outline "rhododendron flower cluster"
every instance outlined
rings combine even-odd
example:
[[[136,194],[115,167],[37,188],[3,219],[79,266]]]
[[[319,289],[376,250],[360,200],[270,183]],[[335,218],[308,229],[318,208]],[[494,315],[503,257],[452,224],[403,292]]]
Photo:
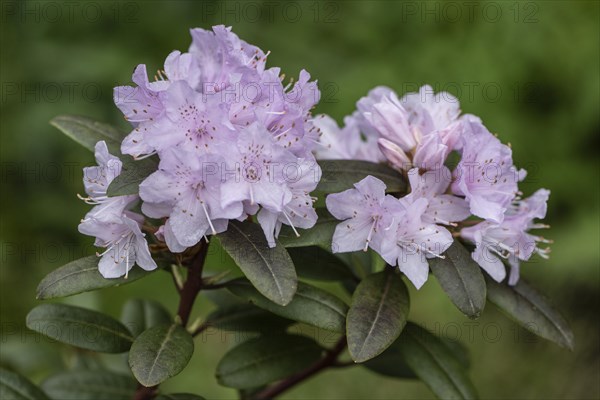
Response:
[[[549,191],[541,189],[528,199],[521,199],[518,184],[527,174],[513,165],[511,148],[503,144],[473,115],[461,115],[458,99],[445,92],[435,94],[430,86],[423,86],[418,93],[409,93],[400,99],[390,88],[378,87],[357,102],[357,111],[344,119],[344,127],[340,128],[329,116],[318,116],[311,122],[321,130],[320,146],[315,153],[322,159],[352,159],[376,162],[384,161],[408,178],[410,189],[409,195],[398,198],[385,194],[385,183],[370,176],[343,193],[328,195],[327,206],[333,216],[344,221],[337,226],[333,239],[333,252],[342,252],[371,248],[382,256],[385,261],[398,267],[419,289],[427,279],[429,270],[427,258],[441,257],[457,235],[475,245],[473,259],[497,281],[501,281],[507,276],[502,259],[506,259],[511,267],[510,284],[516,284],[519,273],[519,260],[528,260],[534,252],[546,257],[550,250],[537,248],[537,244],[549,241],[526,232],[531,229],[547,227],[532,221],[545,216]],[[461,159],[451,171],[447,162],[451,152],[457,152]]]
[[[503,258],[511,268],[509,283],[517,283],[520,263],[536,253],[546,258],[549,250],[537,246],[548,241],[527,231],[546,226],[533,221],[545,216],[549,191],[541,189],[528,199],[523,199],[517,185],[527,174],[513,165],[512,150],[489,131],[478,117],[461,113],[458,100],[447,92],[435,93],[429,85],[400,97],[391,89],[379,86],[357,102],[357,109],[345,119],[341,128],[327,115],[310,116],[320,96],[316,83],[304,69],[296,82],[285,84],[280,69],[266,66],[268,53],[239,39],[228,27],[215,26],[212,31],[192,29],[192,43],[187,53],[172,52],[151,82],[144,64],[135,68],[132,79],[136,86],[115,87],[114,101],[134,128],[121,142],[121,152],[138,160],[151,157],[157,160],[159,167],[142,181],[135,195],[107,197],[107,186],[121,172],[122,160],[110,154],[104,141],[96,145],[97,166],[85,169],[86,202],[95,205],[79,226],[82,233],[96,237],[96,245],[105,248],[99,269],[106,278],[126,275],[135,262],[145,269],[155,269],[142,228],[146,217],[162,221],[150,232],[176,254],[198,244],[203,238],[226,231],[231,220],[255,219],[261,226],[269,246],[273,248],[283,225],[288,225],[297,236],[300,229],[310,229],[317,221],[314,192],[322,174],[316,159],[342,159],[386,163],[408,182],[408,192],[386,194],[386,183],[373,176],[366,176],[345,192],[330,194],[325,201],[328,211],[340,221],[332,240],[332,252],[349,252],[373,249],[389,264],[397,267],[419,288],[427,281],[429,270],[428,259],[445,257],[444,253],[457,237],[473,245],[472,258],[498,282],[507,276]],[[456,153],[457,165],[449,165],[450,154]],[[141,202],[138,212],[131,211]]]
[[[377,87],[359,100],[341,128],[329,115],[311,115],[321,93],[306,71],[287,82],[279,68],[266,66],[268,53],[243,41],[225,26],[191,30],[192,43],[187,52],[173,51],[151,80],[144,64],[133,69],[133,85],[114,89],[114,102],[131,126],[125,131],[87,117],[59,115],[50,123],[94,153],[97,165],[83,168],[84,195],[77,196],[92,207],[80,222],[79,232],[94,237],[98,252],[73,261],[51,272],[38,284],[37,298],[52,299],[119,285],[151,275],[168,275],[179,301],[173,314],[152,299],[130,299],[123,307],[121,320],[87,309],[59,303],[44,304],[32,310],[25,319],[29,329],[86,351],[117,354],[126,353],[131,375],[118,376],[127,399],[176,398],[159,385],[183,371],[195,352],[194,340],[209,328],[253,336],[227,351],[215,368],[217,381],[248,399],[273,399],[325,368],[358,365],[385,376],[407,377],[407,372],[423,380],[438,397],[477,398],[469,379],[463,346],[450,349],[442,338],[409,320],[412,302],[405,278],[420,290],[432,272],[451,302],[466,316],[477,319],[491,302],[531,332],[572,350],[574,335],[563,318],[535,289],[519,279],[521,264],[536,254],[546,259],[548,240],[530,231],[548,227],[536,221],[545,217],[550,191],[541,188],[528,198],[518,188],[527,174],[513,165],[512,150],[489,131],[479,117],[462,113],[457,99],[446,92],[436,93],[428,85],[401,97],[387,87]],[[38,391],[24,378],[3,375],[0,380],[13,384],[8,391],[54,396],[52,381],[82,380],[80,376],[62,372],[47,379]],[[328,331],[336,337],[335,344],[326,346],[306,335],[291,332],[297,323]],[[209,314],[196,316],[196,300],[205,292],[215,307]],[[62,390],[60,395],[79,399],[88,392]],[[343,300],[327,287],[342,286],[349,296]],[[74,326],[94,328],[96,341]],[[261,360],[259,367],[240,369],[240,365],[256,364],[257,354]],[[114,378],[108,371],[97,386]],[[431,365],[431,353],[436,353],[436,367]],[[433,370],[443,368],[444,380]]]
[[[267,54],[257,47],[246,43],[224,26],[215,26],[212,31],[191,29],[192,43],[187,53],[173,51],[166,59],[163,67],[151,82],[144,64],[135,68],[132,79],[136,86],[115,87],[114,101],[134,128],[121,144],[122,153],[138,159],[158,157],[158,170],[140,184],[141,211],[150,218],[164,218],[164,225],[159,228],[158,234],[173,252],[181,252],[199,242],[203,237],[226,231],[229,219],[243,220],[256,213],[271,247],[283,224],[304,228],[312,227],[317,219],[309,193],[315,189],[321,175],[312,151],[318,137],[317,129],[307,123],[311,110],[321,96],[316,84],[303,69],[297,81],[286,84],[279,68],[266,68]],[[145,269],[155,268],[156,264],[144,263],[140,257],[147,254],[147,245],[141,246],[139,227],[144,216],[127,210],[139,200],[137,196],[106,197],[106,186],[120,171],[120,160],[108,153],[105,145],[98,144],[97,159],[103,172],[98,180],[85,179],[90,201],[99,204],[81,223],[80,232],[97,237],[98,246],[109,246],[113,267],[103,260],[102,274],[107,278],[126,274],[135,261]],[[111,224],[111,235],[103,237],[106,228],[104,224]]]

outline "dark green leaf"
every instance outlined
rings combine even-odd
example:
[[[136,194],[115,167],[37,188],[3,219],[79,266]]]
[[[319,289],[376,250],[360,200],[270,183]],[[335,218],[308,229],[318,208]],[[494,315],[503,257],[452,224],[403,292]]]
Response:
[[[353,185],[370,175],[382,180],[387,186],[387,192],[404,193],[407,187],[406,182],[400,173],[389,167],[383,164],[378,164],[365,161],[351,160],[320,160],[318,162],[322,170],[322,177],[315,191],[330,193],[337,193],[354,187]]]
[[[381,354],[376,357],[361,364],[363,366],[370,370],[385,376],[387,376],[404,379],[413,379],[418,377],[414,373],[408,366],[404,360],[400,348],[400,341],[403,339],[402,335]],[[469,368],[469,357],[467,348],[459,342],[440,337],[439,340],[451,353],[464,369]]]
[[[129,354],[129,364],[134,375],[141,384],[148,387],[157,385],[181,372],[189,362],[194,350],[194,345],[192,337],[180,324],[156,326],[145,331],[134,341]]]
[[[230,221],[227,231],[218,235],[221,245],[237,264],[253,285],[265,296],[277,304],[285,305],[290,302],[297,288],[297,278],[293,263],[286,249],[279,244],[273,248],[269,248],[263,232],[259,225],[249,222],[242,223],[235,221]]]
[[[361,282],[354,292],[351,305],[347,315],[347,321],[346,328],[349,352],[355,362],[364,362],[380,354],[396,340],[406,324],[410,304],[408,291],[399,274],[389,270],[370,275]]]
[[[204,400],[204,398],[200,396],[194,394],[184,393],[175,393],[173,394],[162,394],[154,398],[154,400]]]
[[[336,227],[340,222],[340,221],[336,219],[324,208],[317,209],[318,219],[315,225],[309,229],[297,229],[300,235],[298,238],[290,226],[283,226],[278,238],[279,242],[286,248],[298,247],[315,246],[317,245],[327,249],[331,249],[332,238]]]
[[[486,290],[485,281],[480,267],[472,258],[469,252],[459,242],[455,241],[444,253],[445,259],[435,258],[429,260],[429,264],[433,273],[452,302],[458,309],[470,318],[478,318],[485,306]]]
[[[98,312],[64,304],[42,304],[30,311],[26,320],[27,327],[33,330],[63,343],[90,350],[109,353],[118,353],[127,351],[131,346],[133,339],[130,332],[118,321],[107,315]]]
[[[343,280],[345,281],[341,281],[342,286],[346,291],[348,294],[352,295],[356,289],[359,283],[355,280]]]
[[[444,337],[439,337],[440,341],[448,348],[453,355],[455,359],[459,362],[464,369],[470,369],[470,362],[469,351],[465,345],[460,342],[456,340],[452,340],[448,338]]]
[[[253,332],[261,332],[266,333],[281,330],[290,325],[293,321],[285,319],[247,303],[242,303],[219,308],[207,317],[205,324],[221,330],[230,331]]]
[[[504,283],[498,283],[486,275],[487,291],[488,300],[497,306],[505,313],[534,334],[554,342],[573,351],[574,345],[574,335],[565,319],[552,305],[548,299],[528,284],[522,279],[514,286],[510,286]]]
[[[413,379],[417,378],[414,372],[406,365],[399,348],[399,340],[396,340],[393,344],[388,347],[385,351],[376,357],[360,364],[368,369],[381,375],[403,379]]]
[[[79,371],[65,372],[54,375],[47,379],[42,383],[42,387],[49,396],[54,399],[67,400],[129,400],[133,398],[137,388],[137,382],[129,376],[101,370],[96,370],[92,371]]]
[[[292,335],[267,336],[249,340],[230,350],[218,364],[216,374],[219,383],[225,386],[241,389],[250,388],[276,381],[302,370],[318,360],[322,352],[321,348],[312,340],[305,337]]]
[[[16,373],[1,369],[0,370],[0,399],[5,400],[48,400],[47,395],[39,388],[26,378]]]
[[[455,358],[453,352],[439,339],[424,329],[412,323],[408,323],[398,341],[400,352],[405,362],[409,367],[433,392],[439,399],[469,399],[476,398],[476,392],[465,371],[460,361]]]
[[[356,276],[362,279],[364,278],[373,272],[375,272],[373,262],[373,258],[374,258],[371,254],[372,251],[370,249],[366,252],[361,251],[346,253],[341,253],[337,254],[345,263],[351,267],[354,272]]]
[[[299,281],[297,291],[291,302],[286,306],[281,306],[272,302],[263,296],[256,290],[246,280],[236,280],[229,285],[228,289],[233,293],[258,306],[279,316],[336,332],[344,332],[346,315],[348,307],[344,302],[337,297],[323,290]]]
[[[122,131],[108,124],[96,121],[86,117],[70,115],[62,115],[52,119],[50,123],[72,139],[90,150],[94,152],[95,144],[99,141],[104,139],[110,152],[115,155],[121,155],[120,148],[121,142],[125,135]]]
[[[207,290],[202,294],[215,305],[220,308],[227,308],[231,306],[237,306],[235,305],[246,304],[243,300],[229,291],[225,290]]]
[[[158,169],[158,157],[151,157],[140,160],[135,160],[129,156],[122,156],[123,164],[121,172],[110,184],[107,190],[108,197],[128,195],[137,195],[139,192],[139,186],[147,177]]]
[[[309,279],[329,281],[337,281],[349,279],[354,279],[354,275],[346,264],[339,258],[318,246],[310,246],[299,248],[289,248],[288,251],[295,265],[297,274],[301,277]]]
[[[171,323],[173,319],[168,311],[159,303],[153,300],[131,299],[125,303],[122,312],[121,320],[126,327],[131,331],[134,337],[136,337],[146,330],[157,325]]]
[[[37,287],[37,299],[48,299],[69,296],[80,293],[129,283],[149,275],[151,272],[144,271],[140,268],[133,268],[128,275],[127,279],[123,278],[109,279],[104,278],[98,271],[98,266],[99,258],[96,256],[89,256],[71,262],[53,271],[44,278]]]

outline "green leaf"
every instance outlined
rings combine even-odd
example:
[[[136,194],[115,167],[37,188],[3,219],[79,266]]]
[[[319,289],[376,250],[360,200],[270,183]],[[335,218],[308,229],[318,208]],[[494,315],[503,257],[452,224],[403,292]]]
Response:
[[[504,283],[498,283],[486,275],[487,291],[488,300],[498,307],[511,318],[533,333],[541,337],[554,342],[563,347],[574,350],[574,335],[565,319],[553,306],[548,299],[528,284],[522,279],[514,286],[510,286]]]
[[[361,364],[368,369],[381,375],[404,379],[411,379],[418,378],[406,363],[403,358],[400,347],[400,341],[404,339],[402,335],[381,354],[376,357]],[[470,364],[469,360],[468,349],[458,341],[450,340],[446,338],[440,337],[439,341],[445,346],[464,369],[468,369]]]
[[[349,279],[356,279],[348,266],[339,258],[318,246],[310,246],[299,248],[289,248],[288,251],[294,263],[297,274],[301,277],[309,279],[329,281],[339,281]]]
[[[374,257],[370,254],[373,252],[370,248],[367,252],[361,251],[352,252],[348,253],[340,253],[336,255],[351,267],[355,275],[361,279],[363,279],[369,275],[373,272],[375,272],[374,267],[373,259]],[[382,264],[385,265],[385,262]]]
[[[263,296],[256,290],[245,280],[240,279],[235,281],[228,285],[228,289],[233,293],[256,305],[257,306],[282,317],[301,322],[332,331],[341,332],[345,332],[345,323],[348,307],[342,300],[326,291],[299,281],[297,291],[291,302],[285,306],[278,305]]]
[[[102,370],[95,370],[93,371],[77,371],[65,372],[54,375],[47,379],[42,383],[42,387],[51,398],[63,400],[129,400],[133,398],[137,388],[137,382],[129,376]]]
[[[26,378],[16,373],[8,371],[4,369],[0,369],[0,399],[7,400],[48,400],[47,395],[39,388]]]
[[[140,268],[133,268],[128,275],[127,279],[123,278],[109,279],[104,278],[98,271],[98,266],[99,258],[94,255],[73,261],[53,271],[43,278],[39,284],[37,290],[37,298],[42,300],[68,296],[94,290],[126,284],[147,276],[153,272],[144,271]]]
[[[406,182],[400,173],[385,165],[365,161],[349,160],[320,160],[318,162],[322,170],[322,177],[316,189],[317,192],[336,193],[355,187],[353,185],[370,175],[382,180],[387,186],[387,192],[404,193],[407,188]]]
[[[413,371],[407,365],[402,357],[402,354],[399,348],[399,340],[396,340],[393,344],[388,347],[383,353],[365,362],[360,364],[366,368],[381,375],[402,379],[416,379],[417,377]]]
[[[129,350],[133,340],[130,332],[118,321],[107,315],[94,311],[74,306],[59,304],[42,304],[30,311],[26,319],[26,324],[28,328],[63,343],[90,350],[108,353],[120,353]]]
[[[476,392],[465,371],[460,361],[456,359],[453,352],[438,338],[419,326],[409,322],[398,340],[399,350],[404,360],[409,367],[433,392],[439,399],[469,399],[476,398]]]
[[[246,303],[241,303],[218,308],[207,317],[205,324],[221,330],[230,331],[253,332],[261,332],[266,333],[274,331],[283,330],[293,322],[275,315],[262,309]]]
[[[444,253],[445,259],[435,258],[429,260],[430,268],[444,290],[454,305],[462,312],[470,318],[478,318],[485,307],[486,291],[485,281],[480,267],[472,258],[470,252],[465,249],[463,245],[456,241]]]
[[[120,129],[105,123],[99,122],[90,118],[72,115],[61,115],[52,119],[50,123],[72,139],[93,152],[95,148],[95,144],[99,141],[104,140],[111,154],[117,155],[121,154],[120,150],[121,142],[125,135]]]
[[[380,354],[396,340],[406,324],[410,304],[408,291],[400,275],[388,270],[370,275],[360,283],[353,294],[351,306],[348,312],[346,328],[349,352],[355,362],[364,362]]]
[[[144,386],[149,387],[157,385],[181,372],[189,362],[194,350],[194,345],[192,337],[181,325],[176,324],[166,325],[167,324],[153,327],[145,331],[134,341],[129,354],[129,364],[136,379]]]
[[[221,245],[237,264],[245,275],[262,294],[277,304],[285,305],[290,302],[297,288],[297,278],[293,262],[285,248],[279,244],[273,248],[269,248],[263,232],[259,225],[249,222],[241,223],[237,221],[230,221],[227,231],[218,235]]]
[[[460,363],[462,367],[466,370],[470,368],[470,360],[469,351],[467,347],[458,340],[454,340],[444,337],[439,337],[440,341],[448,348],[453,355],[456,360]]]
[[[324,208],[318,208],[317,211],[318,219],[316,223],[312,228],[306,229],[297,229],[300,235],[298,238],[290,226],[283,226],[278,237],[279,242],[286,248],[298,247],[315,246],[317,245],[327,249],[331,249],[332,239],[336,226],[341,222],[336,219]]]
[[[175,393],[173,394],[162,394],[154,398],[154,400],[204,400],[204,397],[199,396],[194,394],[184,393]]]
[[[132,333],[134,337],[136,337],[146,330],[157,325],[164,324],[168,324],[172,322],[173,318],[167,310],[159,303],[152,300],[132,299],[127,301],[123,307],[121,319],[123,323]]]
[[[279,335],[275,336],[266,336],[249,340],[230,350],[222,359],[217,366],[216,375],[218,382],[225,386],[241,389],[252,388],[278,380],[302,370],[319,360],[322,350],[317,343],[307,337],[292,335]]]
[[[121,172],[109,185],[107,192],[108,197],[128,195],[137,195],[139,192],[139,186],[147,177],[158,169],[158,158],[154,156],[140,160],[135,160],[129,156],[122,156],[123,164]]]

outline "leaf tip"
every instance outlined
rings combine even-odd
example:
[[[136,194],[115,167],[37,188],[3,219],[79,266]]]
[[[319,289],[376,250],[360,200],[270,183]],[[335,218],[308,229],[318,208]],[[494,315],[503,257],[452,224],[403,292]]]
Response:
[[[575,344],[574,335],[571,333],[567,338],[566,336],[564,343],[563,342],[563,347],[564,347],[569,350],[569,351],[574,352],[575,348]]]
[[[464,314],[471,320],[476,320],[480,318],[482,311],[483,310],[477,310],[473,312],[468,314]]]

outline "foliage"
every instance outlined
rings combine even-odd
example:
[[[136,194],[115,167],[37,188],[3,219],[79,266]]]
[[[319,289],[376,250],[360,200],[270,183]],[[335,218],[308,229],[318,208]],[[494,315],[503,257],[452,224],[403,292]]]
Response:
[[[123,306],[122,323],[105,314],[79,307],[50,303],[39,305],[27,317],[28,327],[59,342],[97,352],[128,352],[132,376],[118,375],[108,371],[90,373],[83,371],[63,372],[49,378],[39,388],[15,374],[2,371],[1,390],[12,398],[44,399],[49,398],[126,398],[136,392],[151,398],[159,395],[157,385],[184,370],[194,350],[194,338],[209,328],[243,332],[256,332],[257,336],[230,350],[217,366],[216,377],[222,385],[249,391],[249,398],[261,399],[275,396],[311,375],[329,367],[361,365],[375,372],[400,379],[422,379],[439,398],[475,398],[476,394],[468,375],[466,348],[449,345],[434,334],[408,320],[410,313],[409,293],[399,270],[388,267],[381,271],[375,258],[368,259],[370,273],[363,277],[356,276],[352,264],[326,251],[332,232],[326,221],[310,229],[299,244],[288,238],[270,249],[256,223],[231,223],[231,229],[215,237],[248,279],[211,279],[201,274],[209,243],[202,242],[191,250],[182,265],[188,277],[178,288],[181,297],[179,311],[173,315],[157,302],[133,299]],[[430,260],[431,270],[457,308],[471,318],[477,318],[484,311],[486,291],[488,300],[532,332],[560,345],[573,348],[573,335],[564,319],[545,298],[523,281],[514,287],[485,278],[461,243],[456,240],[441,259]],[[91,256],[70,263],[52,272],[40,284],[37,297],[44,299],[61,297],[145,278],[150,273],[134,271],[127,279],[104,280],[96,271],[97,257]],[[215,290],[232,292],[240,300],[220,307],[201,323],[184,324],[198,293]],[[342,338],[334,348],[329,348],[304,335],[291,334],[294,323],[304,323],[334,332]],[[88,121],[86,127],[64,124],[60,127],[85,145],[104,130],[113,131],[105,125]],[[317,285],[304,280],[355,284],[347,286],[353,294],[350,304]],[[344,180],[361,180],[364,168],[345,169]],[[159,398],[196,398],[181,394],[161,394]],[[156,273],[180,275],[179,266]],[[347,344],[352,363],[341,360]],[[336,161],[327,161],[328,168],[338,169]],[[373,164],[365,168],[377,172],[379,165]]]

